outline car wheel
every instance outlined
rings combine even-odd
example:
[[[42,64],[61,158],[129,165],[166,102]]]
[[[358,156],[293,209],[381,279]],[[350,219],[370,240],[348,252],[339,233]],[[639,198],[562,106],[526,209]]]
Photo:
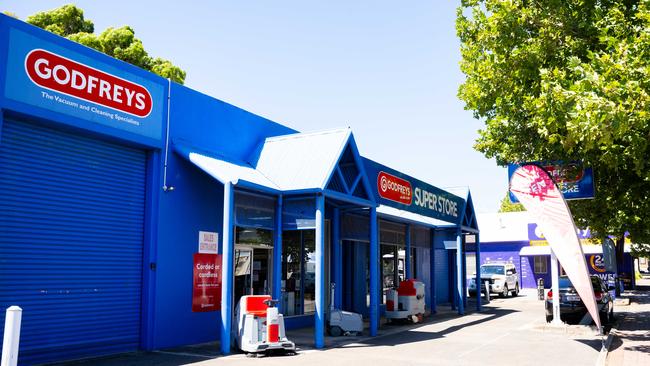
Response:
[[[515,287],[515,289],[513,293],[513,297],[517,297],[519,293],[519,287],[518,282]]]
[[[504,285],[503,293],[502,294],[501,293],[502,297],[507,298],[509,295],[509,290],[507,285],[508,284]]]

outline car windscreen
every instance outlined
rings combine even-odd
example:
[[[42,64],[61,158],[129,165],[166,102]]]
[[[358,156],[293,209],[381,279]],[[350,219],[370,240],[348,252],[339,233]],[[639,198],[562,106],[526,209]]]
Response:
[[[494,266],[481,266],[481,275],[491,275],[495,274],[500,275],[505,275],[504,268],[503,266],[492,265]]]

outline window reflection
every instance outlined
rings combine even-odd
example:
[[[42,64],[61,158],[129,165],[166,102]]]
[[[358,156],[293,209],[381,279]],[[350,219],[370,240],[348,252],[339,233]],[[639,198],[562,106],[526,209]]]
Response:
[[[315,312],[315,267],[316,263],[315,248],[315,230],[295,230],[283,232],[283,245],[282,278],[284,290],[283,299],[284,310],[286,316],[308,314]]]
[[[303,232],[304,256],[305,261],[304,268],[304,314],[315,313],[315,266],[316,262],[315,249],[315,230],[307,230]]]

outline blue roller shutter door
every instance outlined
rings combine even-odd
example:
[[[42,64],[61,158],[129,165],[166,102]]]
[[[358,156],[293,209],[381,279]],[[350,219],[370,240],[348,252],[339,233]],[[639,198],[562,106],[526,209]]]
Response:
[[[4,120],[0,143],[0,258],[0,321],[4,324],[4,309],[13,304],[23,308],[23,315],[19,359],[24,364],[85,357],[139,349],[140,327],[146,155],[144,151],[16,120]]]
[[[444,249],[435,249],[435,269],[436,291],[437,304],[445,304],[450,302],[449,291],[449,266],[448,251]]]

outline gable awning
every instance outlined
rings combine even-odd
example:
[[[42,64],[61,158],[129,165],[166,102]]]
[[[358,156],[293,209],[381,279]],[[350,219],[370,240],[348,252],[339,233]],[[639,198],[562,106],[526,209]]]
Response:
[[[460,224],[463,231],[474,233],[478,233],[479,231],[478,223],[469,187],[450,187],[444,189],[451,193],[464,199],[465,203],[462,209],[461,216]]]
[[[222,183],[231,182],[236,185],[245,186],[280,193],[287,193],[298,192],[307,193],[325,190],[329,181],[335,172],[342,156],[354,143],[351,130],[347,128],[310,133],[299,133],[267,138],[258,148],[248,162],[241,162],[231,161],[215,153],[210,153],[182,144],[174,144],[174,150],[206,173]],[[361,200],[365,202],[375,204],[370,200]],[[342,195],[338,192],[334,192],[338,197]]]

